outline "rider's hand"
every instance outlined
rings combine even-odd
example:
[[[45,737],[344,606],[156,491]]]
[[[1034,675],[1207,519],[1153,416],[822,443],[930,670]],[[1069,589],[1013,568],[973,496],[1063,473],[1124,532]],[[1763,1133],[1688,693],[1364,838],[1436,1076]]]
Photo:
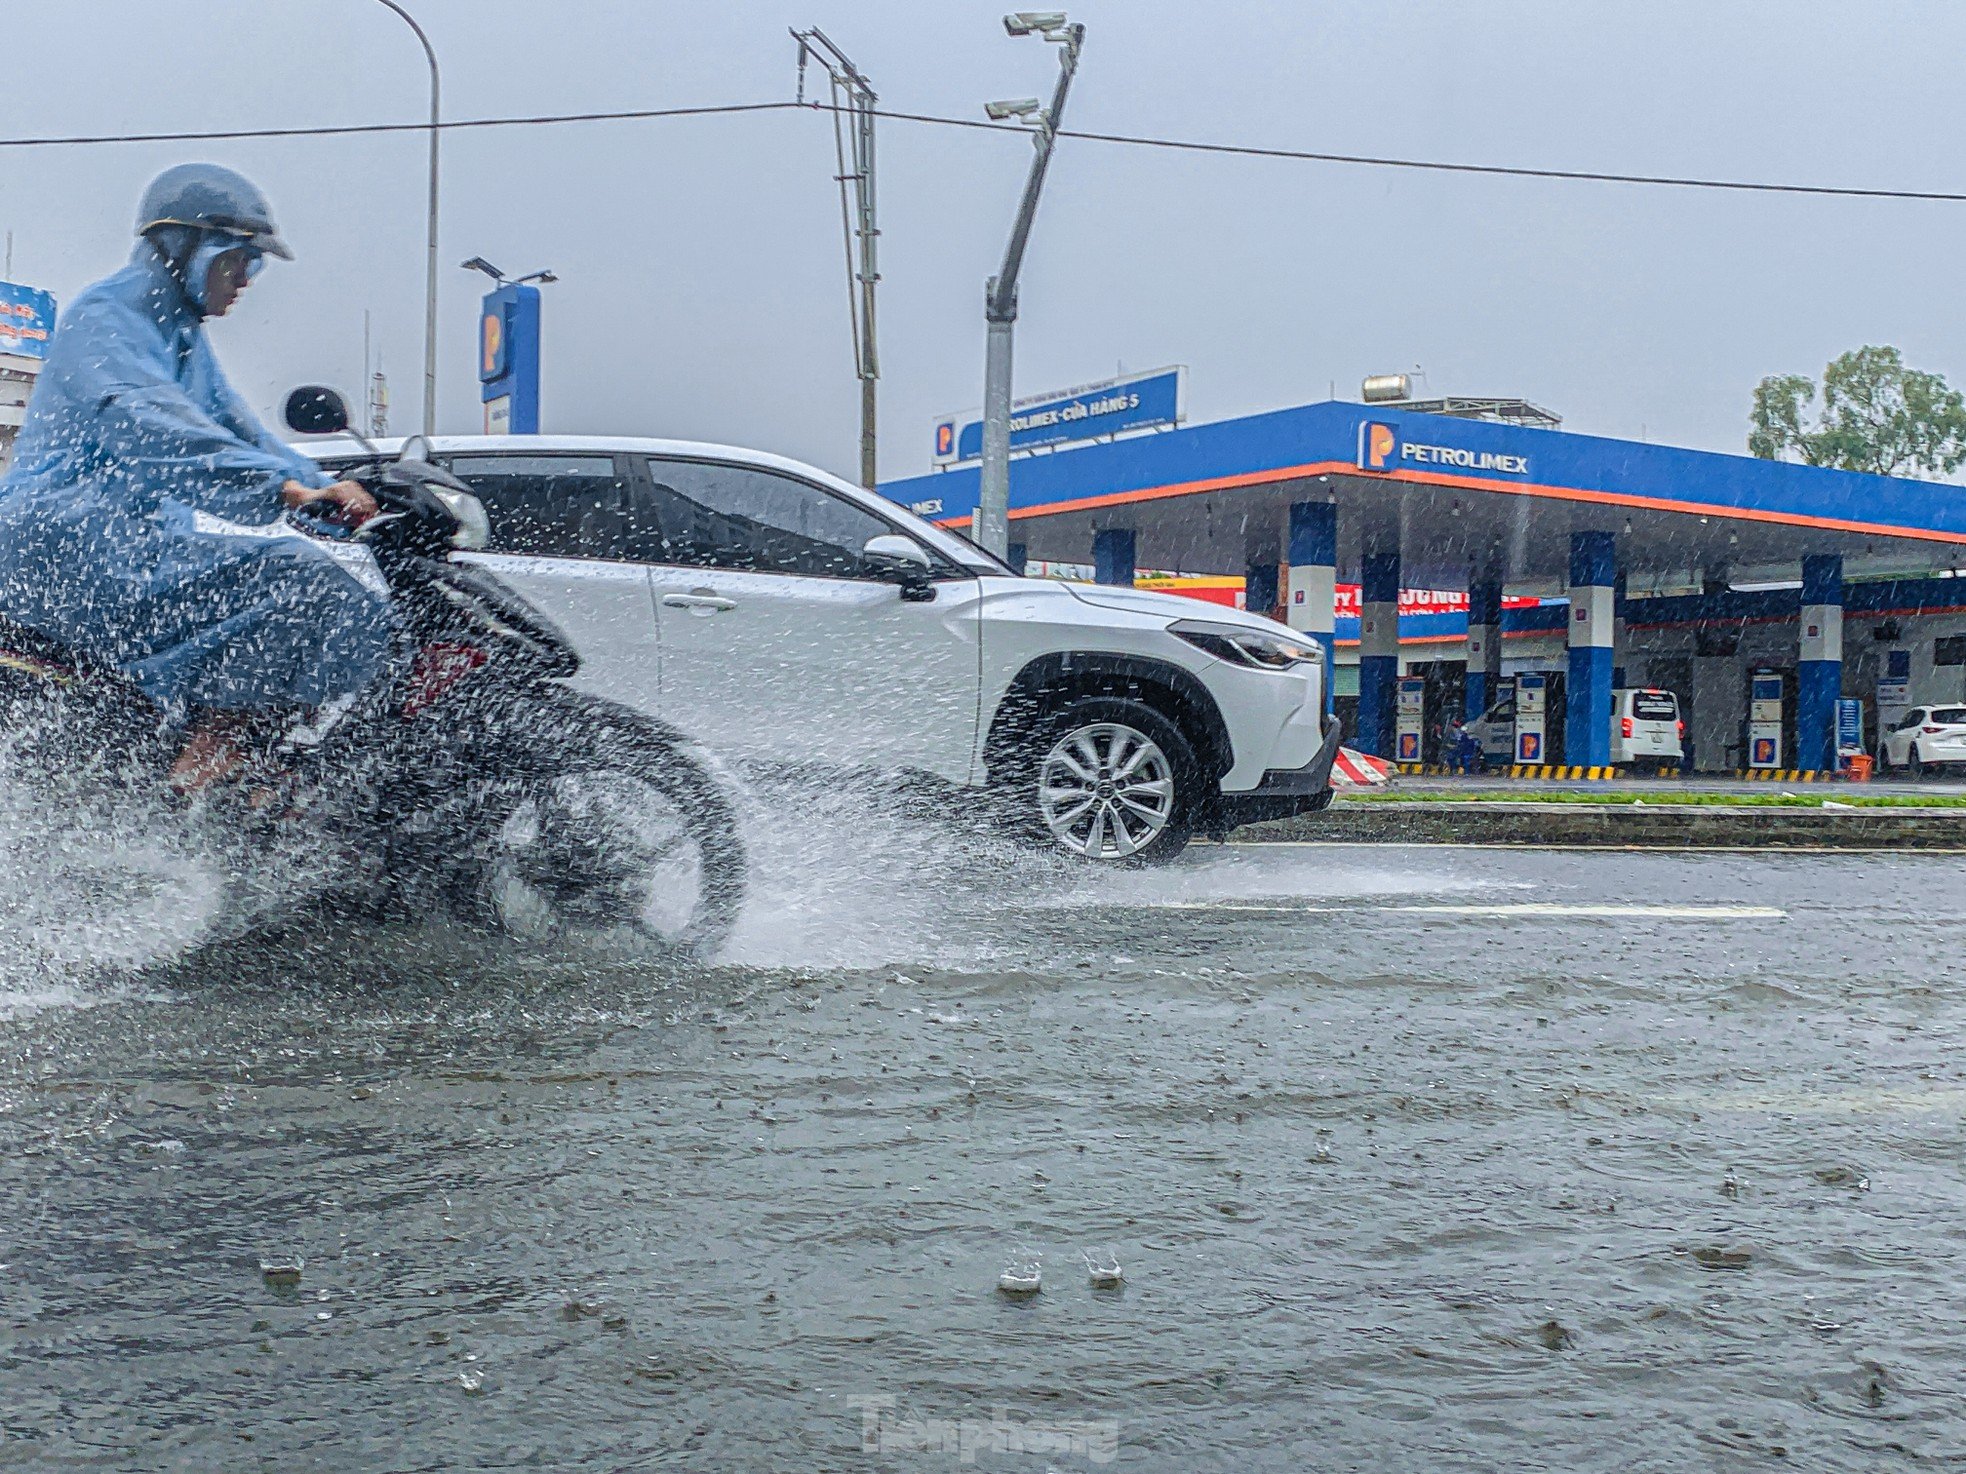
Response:
[[[322,502],[330,503],[334,510],[327,514],[332,520],[357,528],[378,514],[379,508],[374,498],[360,483],[350,480],[338,481],[325,488],[308,487],[297,481],[289,480],[283,488],[283,500],[290,509]]]

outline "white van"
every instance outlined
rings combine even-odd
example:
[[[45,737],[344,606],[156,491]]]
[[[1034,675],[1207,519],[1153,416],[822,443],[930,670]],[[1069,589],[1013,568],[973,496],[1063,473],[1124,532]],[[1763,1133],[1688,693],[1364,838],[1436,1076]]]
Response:
[[[1682,762],[1684,726],[1676,696],[1671,691],[1647,688],[1632,688],[1613,691],[1610,755],[1613,766],[1634,765],[1678,766]]]
[[[1507,765],[1513,762],[1515,745],[1515,698],[1510,693],[1489,707],[1480,717],[1466,723],[1466,729],[1479,744],[1485,762],[1490,765]]]

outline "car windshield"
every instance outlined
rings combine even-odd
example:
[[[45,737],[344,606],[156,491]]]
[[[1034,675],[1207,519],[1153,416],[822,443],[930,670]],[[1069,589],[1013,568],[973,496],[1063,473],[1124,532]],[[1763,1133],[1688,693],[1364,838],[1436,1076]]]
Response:
[[[939,531],[962,545],[962,557],[978,571],[1015,577],[1023,576],[1006,561],[999,558],[974,540],[968,532],[958,527],[937,527]]]
[[[1931,723],[1942,725],[1966,725],[1966,707],[1935,708],[1931,713],[1929,719]]]

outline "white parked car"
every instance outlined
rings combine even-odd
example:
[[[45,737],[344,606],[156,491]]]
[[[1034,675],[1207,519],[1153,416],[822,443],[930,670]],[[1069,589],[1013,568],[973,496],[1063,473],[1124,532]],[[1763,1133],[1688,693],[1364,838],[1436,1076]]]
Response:
[[[1898,723],[1883,734],[1881,745],[1882,766],[1887,769],[1907,768],[1914,777],[1922,776],[1928,769],[1949,764],[1966,764],[1966,705],[1926,705],[1911,708]]]
[[[666,720],[714,751],[741,761],[934,775],[1017,828],[1087,858],[1143,862],[1172,857],[1195,834],[1325,806],[1339,727],[1325,712],[1325,673],[1317,644],[1268,619],[1150,592],[1022,578],[980,549],[873,493],[792,460],[741,449],[654,439],[511,436],[436,438],[428,453],[475,489],[490,515],[489,550],[475,556],[558,621],[584,657],[575,685]],[[305,447],[331,469],[362,458],[345,440]]]

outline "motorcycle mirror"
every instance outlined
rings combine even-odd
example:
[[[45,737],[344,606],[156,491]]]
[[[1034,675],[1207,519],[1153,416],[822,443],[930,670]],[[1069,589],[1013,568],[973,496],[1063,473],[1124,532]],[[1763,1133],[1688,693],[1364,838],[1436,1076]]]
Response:
[[[299,434],[320,435],[347,432],[350,423],[347,406],[341,395],[331,387],[316,385],[298,387],[290,393],[285,403],[284,418],[289,428]]]

